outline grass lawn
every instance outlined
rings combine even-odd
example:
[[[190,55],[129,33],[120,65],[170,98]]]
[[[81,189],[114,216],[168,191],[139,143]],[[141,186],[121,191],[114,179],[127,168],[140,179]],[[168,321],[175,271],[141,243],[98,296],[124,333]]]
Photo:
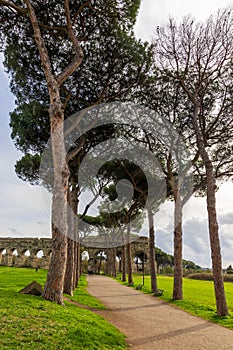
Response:
[[[158,275],[158,288],[164,290],[164,294],[159,298],[179,307],[180,308],[194,315],[201,317],[205,319],[219,324],[226,327],[233,329],[233,283],[229,282],[224,282],[228,307],[229,309],[229,316],[225,317],[218,317],[216,313],[215,299],[214,294],[214,286],[212,281],[193,280],[186,278],[183,279],[183,295],[184,299],[181,301],[172,301],[173,278],[166,276]],[[145,284],[141,291],[146,293],[150,293],[150,276],[145,276]],[[134,286],[137,286],[138,284],[142,284],[142,276],[134,275]]]
[[[46,277],[47,271],[40,269],[37,273],[34,269],[5,267],[0,267],[0,317],[1,321],[0,344],[0,349],[44,350],[83,349],[93,350],[96,349],[125,349],[126,345],[124,336],[120,332],[101,317],[89,311],[67,303],[63,306],[58,305],[44,300],[40,297],[29,295],[24,295],[17,292],[21,289],[34,280],[43,285]],[[96,307],[103,307],[94,298],[89,296],[85,290],[85,277],[82,277],[82,281],[80,286],[75,293],[75,299],[83,304]]]
[[[103,304],[102,304],[95,298],[90,295],[86,290],[87,286],[86,276],[82,275],[79,281],[79,282],[78,286],[74,292],[73,296],[71,298],[68,294],[67,297],[68,297],[74,301],[79,302],[77,303],[81,304],[94,308],[99,309],[103,309],[105,308]]]

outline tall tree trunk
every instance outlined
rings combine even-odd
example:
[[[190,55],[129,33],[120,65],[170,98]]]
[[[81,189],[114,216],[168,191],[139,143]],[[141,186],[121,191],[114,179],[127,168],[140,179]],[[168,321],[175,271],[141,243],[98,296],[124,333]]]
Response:
[[[60,87],[62,83],[68,79],[71,74],[78,68],[82,61],[83,57],[83,53],[79,43],[73,31],[70,18],[69,1],[65,1],[64,7],[66,15],[67,25],[67,30],[72,44],[75,50],[75,58],[56,78],[53,74],[53,71],[50,59],[40,28],[33,6],[30,0],[25,0],[31,24],[33,29],[35,42],[39,52],[44,73],[49,93],[50,103],[49,113],[50,119],[50,126],[52,146],[53,167],[54,179],[52,205],[52,251],[49,269],[44,289],[43,296],[45,299],[57,302],[59,304],[63,304],[63,288],[65,273],[67,253],[67,236],[68,232],[67,213],[67,196],[69,173],[66,157],[66,151],[64,141],[64,134],[63,130],[64,124],[64,112],[60,96]]]
[[[122,255],[121,255],[117,257],[119,258],[119,259],[118,272],[118,273],[122,273]],[[1,262],[1,258],[0,256],[0,260]]]
[[[111,263],[112,269],[111,267],[112,276],[116,278],[116,249],[113,247],[111,250],[112,256]]]
[[[67,214],[67,197],[69,170],[66,161],[66,153],[64,144],[63,123],[63,119],[64,117],[62,107],[60,101],[59,90],[54,88],[57,92],[54,96],[54,103],[50,107],[50,115],[51,131],[54,179],[52,206],[52,251],[49,269],[43,295],[45,299],[57,302],[59,304],[63,304],[63,287],[65,274],[67,254],[67,235],[68,231]]]
[[[172,169],[172,156],[170,153],[167,160],[167,171],[169,180],[172,190],[174,200],[175,204],[174,209],[174,272],[173,295],[173,300],[182,300],[183,296],[183,274],[182,253],[182,248],[183,244],[182,239],[182,202],[180,194],[180,189],[182,180],[179,175],[177,179],[175,178]]]
[[[216,186],[215,179],[211,162],[207,162],[206,166],[207,184],[207,205],[209,226],[210,244],[211,248],[212,262],[213,275],[216,300],[217,312],[218,316],[224,316],[228,315],[228,310],[226,302],[225,292],[224,287],[222,271],[222,263],[221,250],[219,238],[218,226],[216,208],[216,198],[215,194]]]
[[[76,267],[75,262],[77,261],[76,256],[75,246],[76,232],[77,229],[76,226],[77,200],[77,192],[75,183],[73,180],[71,192],[69,188],[68,191],[68,203],[70,208],[70,212],[68,220],[68,238],[67,257],[66,270],[64,282],[64,293],[71,295],[73,294],[74,287],[74,283],[76,272]]]
[[[130,222],[129,224],[128,222],[127,229],[127,243],[126,247],[127,259],[127,264],[128,280],[128,284],[131,285],[133,284],[132,265],[132,256],[131,251],[130,234]],[[127,221],[129,222],[129,220]]]
[[[69,237],[68,239],[67,252],[67,256],[66,271],[64,281],[64,288],[63,292],[72,296],[73,295],[73,291],[74,279],[73,281],[74,275],[74,254],[75,256],[74,247],[74,241],[73,239]]]
[[[82,264],[81,249],[80,243],[78,240],[77,245],[77,270],[76,277],[77,281],[76,286],[78,285],[78,282],[81,276],[82,272]]]
[[[200,104],[196,103],[193,116],[193,124],[196,134],[198,147],[205,167],[206,172],[207,184],[207,207],[208,215],[209,231],[211,251],[212,260],[212,264],[214,283],[215,294],[217,311],[218,316],[228,316],[228,311],[224,287],[222,272],[222,263],[221,250],[219,238],[219,234],[217,218],[216,205],[216,181],[213,169],[213,165],[205,148],[204,140],[200,129],[198,123],[198,115],[199,105]]]
[[[73,291],[76,288],[77,284],[77,262],[78,264],[77,258],[78,260],[77,253],[77,241],[75,237],[74,244],[74,265],[73,280]]]
[[[147,210],[148,215],[149,231],[149,253],[150,265],[151,285],[151,291],[153,292],[157,292],[158,289],[157,284],[156,268],[155,263],[155,239],[154,226],[153,213],[150,207],[148,207]]]
[[[111,249],[109,248],[107,248],[107,252],[106,267],[106,274],[109,275],[111,274]]]
[[[122,281],[125,282],[126,280],[126,245],[123,245],[122,248],[122,264],[121,262],[122,266]]]
[[[173,300],[182,300],[183,298],[183,270],[182,247],[182,202],[180,197],[180,193],[179,189],[176,189],[174,195],[175,200],[174,219],[174,273],[173,296]]]

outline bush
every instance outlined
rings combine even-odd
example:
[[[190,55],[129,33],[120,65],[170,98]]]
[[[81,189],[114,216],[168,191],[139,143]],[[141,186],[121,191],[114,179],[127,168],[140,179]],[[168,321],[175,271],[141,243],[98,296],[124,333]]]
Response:
[[[211,273],[193,273],[188,276],[188,278],[198,280],[214,281],[213,280],[213,274]],[[224,274],[223,277],[225,282],[233,282],[233,275],[228,274]]]
[[[169,266],[164,267],[161,271],[161,274],[168,275],[172,275],[173,277],[173,267],[172,267],[168,265]]]
[[[227,282],[233,282],[233,275],[231,274],[225,274],[224,277],[224,281]]]
[[[212,281],[213,279],[213,274],[211,273],[205,273],[201,272],[203,273],[193,273],[188,276],[188,278],[198,280],[205,280]]]

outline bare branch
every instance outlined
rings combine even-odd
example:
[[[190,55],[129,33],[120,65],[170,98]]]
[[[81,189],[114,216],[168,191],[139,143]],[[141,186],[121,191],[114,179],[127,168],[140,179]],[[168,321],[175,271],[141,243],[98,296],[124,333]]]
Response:
[[[12,9],[18,13],[18,14],[22,15],[26,15],[28,11],[27,10],[26,8],[21,8],[23,7],[18,6],[11,1],[5,0],[0,0],[0,5],[2,5],[11,9]]]

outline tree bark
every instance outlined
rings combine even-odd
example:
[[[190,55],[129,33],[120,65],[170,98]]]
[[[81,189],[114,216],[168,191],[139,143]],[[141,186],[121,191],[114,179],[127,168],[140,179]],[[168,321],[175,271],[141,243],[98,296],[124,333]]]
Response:
[[[107,248],[107,252],[106,267],[106,274],[109,275],[111,274],[111,249],[109,248]]]
[[[80,278],[82,272],[81,271],[82,267],[81,266],[82,261],[81,263],[80,248],[80,243],[76,240],[75,239],[74,246],[75,255],[74,260],[74,282],[73,289],[74,289],[78,286],[78,282]]]
[[[67,214],[67,197],[69,170],[66,161],[63,130],[63,121],[64,115],[61,106],[59,102],[60,98],[58,90],[57,89],[56,99],[53,100],[59,101],[50,107],[51,134],[52,142],[53,165],[54,173],[54,180],[52,206],[52,251],[50,265],[44,290],[43,295],[45,299],[57,302],[59,304],[63,304],[63,287],[65,274],[67,254],[67,235],[68,231]]]
[[[74,286],[75,282],[76,268],[77,259],[75,247],[75,241],[77,232],[76,224],[77,202],[77,192],[75,183],[73,181],[71,192],[69,188],[68,191],[68,201],[70,212],[70,214],[68,218],[68,236],[67,257],[66,270],[64,282],[64,293],[66,293],[70,295],[73,295]]]
[[[112,264],[112,270],[111,268],[112,272],[112,276],[116,278],[117,273],[116,272],[116,249],[114,247],[111,249],[112,255],[112,262],[111,266]]]
[[[158,289],[157,284],[156,267],[155,262],[155,239],[154,226],[153,213],[150,207],[148,208],[147,209],[148,216],[149,230],[149,253],[150,265],[151,285],[151,291],[155,293]]]
[[[167,171],[169,180],[172,190],[174,200],[175,204],[174,209],[174,271],[173,294],[173,300],[183,300],[183,272],[182,251],[183,243],[182,238],[183,240],[182,233],[182,210],[183,206],[180,194],[180,186],[182,180],[179,175],[176,180],[172,171],[172,156],[170,153],[167,160]]]
[[[183,276],[182,245],[182,202],[180,196],[179,190],[177,189],[176,188],[174,197],[175,199],[174,222],[174,273],[173,296],[173,300],[182,300],[183,298]]]
[[[212,260],[212,264],[214,283],[215,294],[217,311],[218,316],[228,316],[228,309],[226,301],[222,272],[222,263],[221,250],[219,238],[219,234],[217,218],[216,205],[216,181],[213,169],[213,165],[205,148],[204,140],[198,123],[198,117],[199,103],[194,104],[193,123],[194,128],[196,135],[198,147],[205,167],[207,180],[207,205],[208,217],[209,231],[211,251]]]
[[[132,267],[132,256],[131,251],[130,234],[130,223],[128,223],[127,228],[127,243],[126,247],[127,259],[127,264],[128,280],[128,284],[131,285],[133,284]]]
[[[75,256],[74,247],[74,241],[73,239],[69,237],[68,239],[67,252],[67,259],[65,276],[64,281],[64,288],[63,292],[72,296],[73,294],[73,290],[74,280],[73,282],[74,274],[74,254]]]
[[[122,264],[121,262],[122,266],[122,282],[125,282],[126,280],[126,245],[123,245],[122,248]]]
[[[63,287],[65,274],[67,253],[67,236],[68,232],[67,211],[67,196],[69,173],[69,169],[67,164],[63,130],[64,124],[64,112],[60,95],[60,86],[78,67],[81,63],[83,58],[83,53],[79,43],[73,32],[70,16],[69,1],[66,0],[64,5],[66,17],[67,27],[70,39],[76,53],[75,58],[60,74],[58,78],[53,75],[53,71],[50,59],[39,25],[33,6],[30,0],[25,0],[25,2],[34,34],[34,39],[39,52],[43,69],[45,75],[49,93],[50,103],[49,113],[50,119],[50,124],[52,147],[53,165],[54,181],[52,203],[52,251],[49,269],[44,289],[43,296],[45,299],[57,302],[59,304],[63,304]]]

